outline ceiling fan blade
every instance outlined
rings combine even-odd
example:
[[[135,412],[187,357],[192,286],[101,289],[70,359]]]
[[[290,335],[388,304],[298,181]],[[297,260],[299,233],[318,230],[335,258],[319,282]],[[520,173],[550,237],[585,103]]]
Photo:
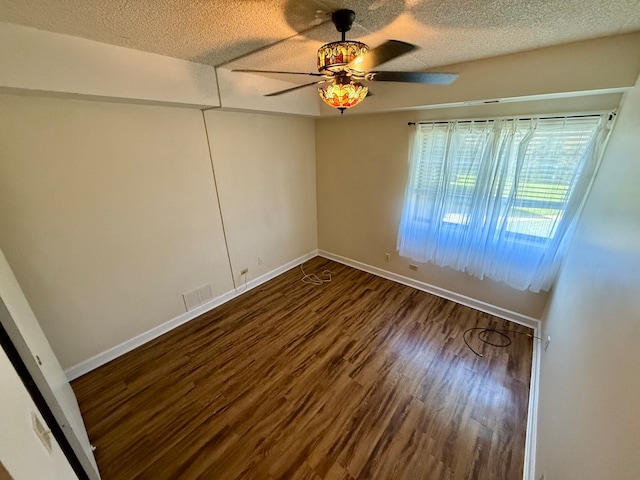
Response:
[[[232,72],[255,73],[283,74],[301,75],[312,76],[325,76],[324,74],[318,73],[293,72],[283,71],[256,70],[251,69],[233,69]]]
[[[361,57],[357,58],[348,64],[348,68],[356,69],[362,71],[368,71],[380,65],[410,52],[418,48],[417,46],[397,40],[389,40],[381,45],[369,51]]]
[[[322,81],[318,81],[305,84],[296,86],[294,87],[279,91],[268,94],[264,95],[268,97],[276,96],[294,91],[300,89],[310,86],[319,84],[324,83],[327,81],[325,80],[320,80]]]
[[[371,72],[372,77],[371,80],[376,81],[399,82],[433,84],[446,85],[450,84],[458,78],[458,74],[452,73],[440,73],[418,72],[406,72],[384,71],[378,72]]]

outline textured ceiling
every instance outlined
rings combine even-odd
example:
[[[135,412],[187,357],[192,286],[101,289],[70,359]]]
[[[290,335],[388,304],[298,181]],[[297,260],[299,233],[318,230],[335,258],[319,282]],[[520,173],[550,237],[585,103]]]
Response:
[[[640,0],[368,0],[0,0],[0,21],[31,27],[229,69],[239,68],[312,72],[316,70],[316,50],[321,44],[340,39],[340,35],[329,20],[329,13],[341,8],[351,8],[358,18],[346,38],[360,40],[374,47],[391,38],[415,44],[421,48],[376,69],[419,71],[462,62],[640,30]],[[285,88],[292,83],[307,83],[310,77],[300,76],[279,77],[278,87],[260,75],[230,73],[235,79],[233,83],[243,99],[258,96]],[[421,98],[433,97],[433,86],[388,83],[375,86],[374,92],[387,100],[412,91],[418,105],[426,104]],[[263,101],[267,110],[279,104],[282,96]],[[225,89],[221,87],[224,106],[227,99]]]
[[[348,1],[320,0],[0,0],[0,21],[18,24],[217,66],[277,42],[282,42],[234,63],[233,67],[309,70],[314,68],[315,50],[320,44],[338,39],[339,35],[331,24],[317,26],[328,19],[326,13],[345,6],[357,12],[356,24],[348,35],[374,46],[389,38],[410,42],[422,47],[418,52],[387,67],[417,70],[585,39],[640,30],[640,0],[475,0],[457,1],[413,0],[352,0]]]

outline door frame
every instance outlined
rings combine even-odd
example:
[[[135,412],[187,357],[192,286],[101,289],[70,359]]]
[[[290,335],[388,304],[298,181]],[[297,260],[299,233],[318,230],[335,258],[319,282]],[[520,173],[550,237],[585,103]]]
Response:
[[[3,300],[0,297],[0,344],[26,388],[53,435],[77,476],[79,480],[100,480],[71,427],[38,365],[38,361],[32,354]]]

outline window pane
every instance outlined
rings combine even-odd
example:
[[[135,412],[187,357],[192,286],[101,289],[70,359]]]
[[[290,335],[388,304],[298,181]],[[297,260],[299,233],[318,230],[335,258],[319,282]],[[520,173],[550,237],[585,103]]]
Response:
[[[492,119],[469,122],[451,122],[418,126],[411,155],[411,169],[398,237],[398,249],[402,256],[464,271],[480,278],[489,277],[519,289],[548,290],[566,245],[561,242],[562,237],[572,226],[596,168],[608,133],[606,115],[554,119]]]
[[[507,231],[536,237],[551,238],[555,234],[556,228],[564,213],[564,206],[570,193],[574,179],[579,172],[580,161],[590,141],[597,123],[588,119],[568,119],[560,123],[556,120],[540,121],[537,126],[527,147],[523,162],[522,172],[517,183],[515,201],[508,214]]]
[[[531,121],[511,121],[508,128],[494,133],[498,138],[491,136],[491,126],[495,122],[477,122],[458,125],[454,133],[450,125],[429,125],[421,131],[420,161],[416,168],[414,186],[414,200],[423,206],[415,212],[415,221],[439,221],[451,225],[468,225],[472,217],[474,198],[481,194],[498,197],[502,204],[501,212],[495,220],[496,229],[504,225],[507,232],[534,237],[549,238],[555,234],[557,224],[562,219],[563,211],[574,178],[578,173],[579,162],[592,136],[598,119],[539,120],[526,147],[520,170],[516,172],[518,147],[532,127]],[[506,167],[492,172],[489,164],[495,144],[504,144],[506,135],[512,135],[512,141],[500,154],[505,157]],[[483,175],[493,175],[492,186],[477,185],[481,170]],[[475,219],[484,223],[491,220],[484,216]]]

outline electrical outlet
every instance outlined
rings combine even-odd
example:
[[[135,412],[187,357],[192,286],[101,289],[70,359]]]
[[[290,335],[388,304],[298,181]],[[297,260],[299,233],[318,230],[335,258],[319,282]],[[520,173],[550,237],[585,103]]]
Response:
[[[257,263],[258,265],[262,265],[263,261],[261,257],[258,257],[257,259]]]
[[[247,268],[245,268],[241,270],[240,273],[241,277],[243,275],[247,275],[249,271],[249,269]]]
[[[409,267],[410,270],[416,271],[418,270],[418,266],[414,264],[410,264]]]
[[[544,345],[544,351],[546,352],[548,349],[550,345],[551,340],[551,336],[547,336],[547,338]]]
[[[383,254],[385,255],[385,260],[386,262],[390,262],[391,255],[389,254],[391,253],[387,253]]]

